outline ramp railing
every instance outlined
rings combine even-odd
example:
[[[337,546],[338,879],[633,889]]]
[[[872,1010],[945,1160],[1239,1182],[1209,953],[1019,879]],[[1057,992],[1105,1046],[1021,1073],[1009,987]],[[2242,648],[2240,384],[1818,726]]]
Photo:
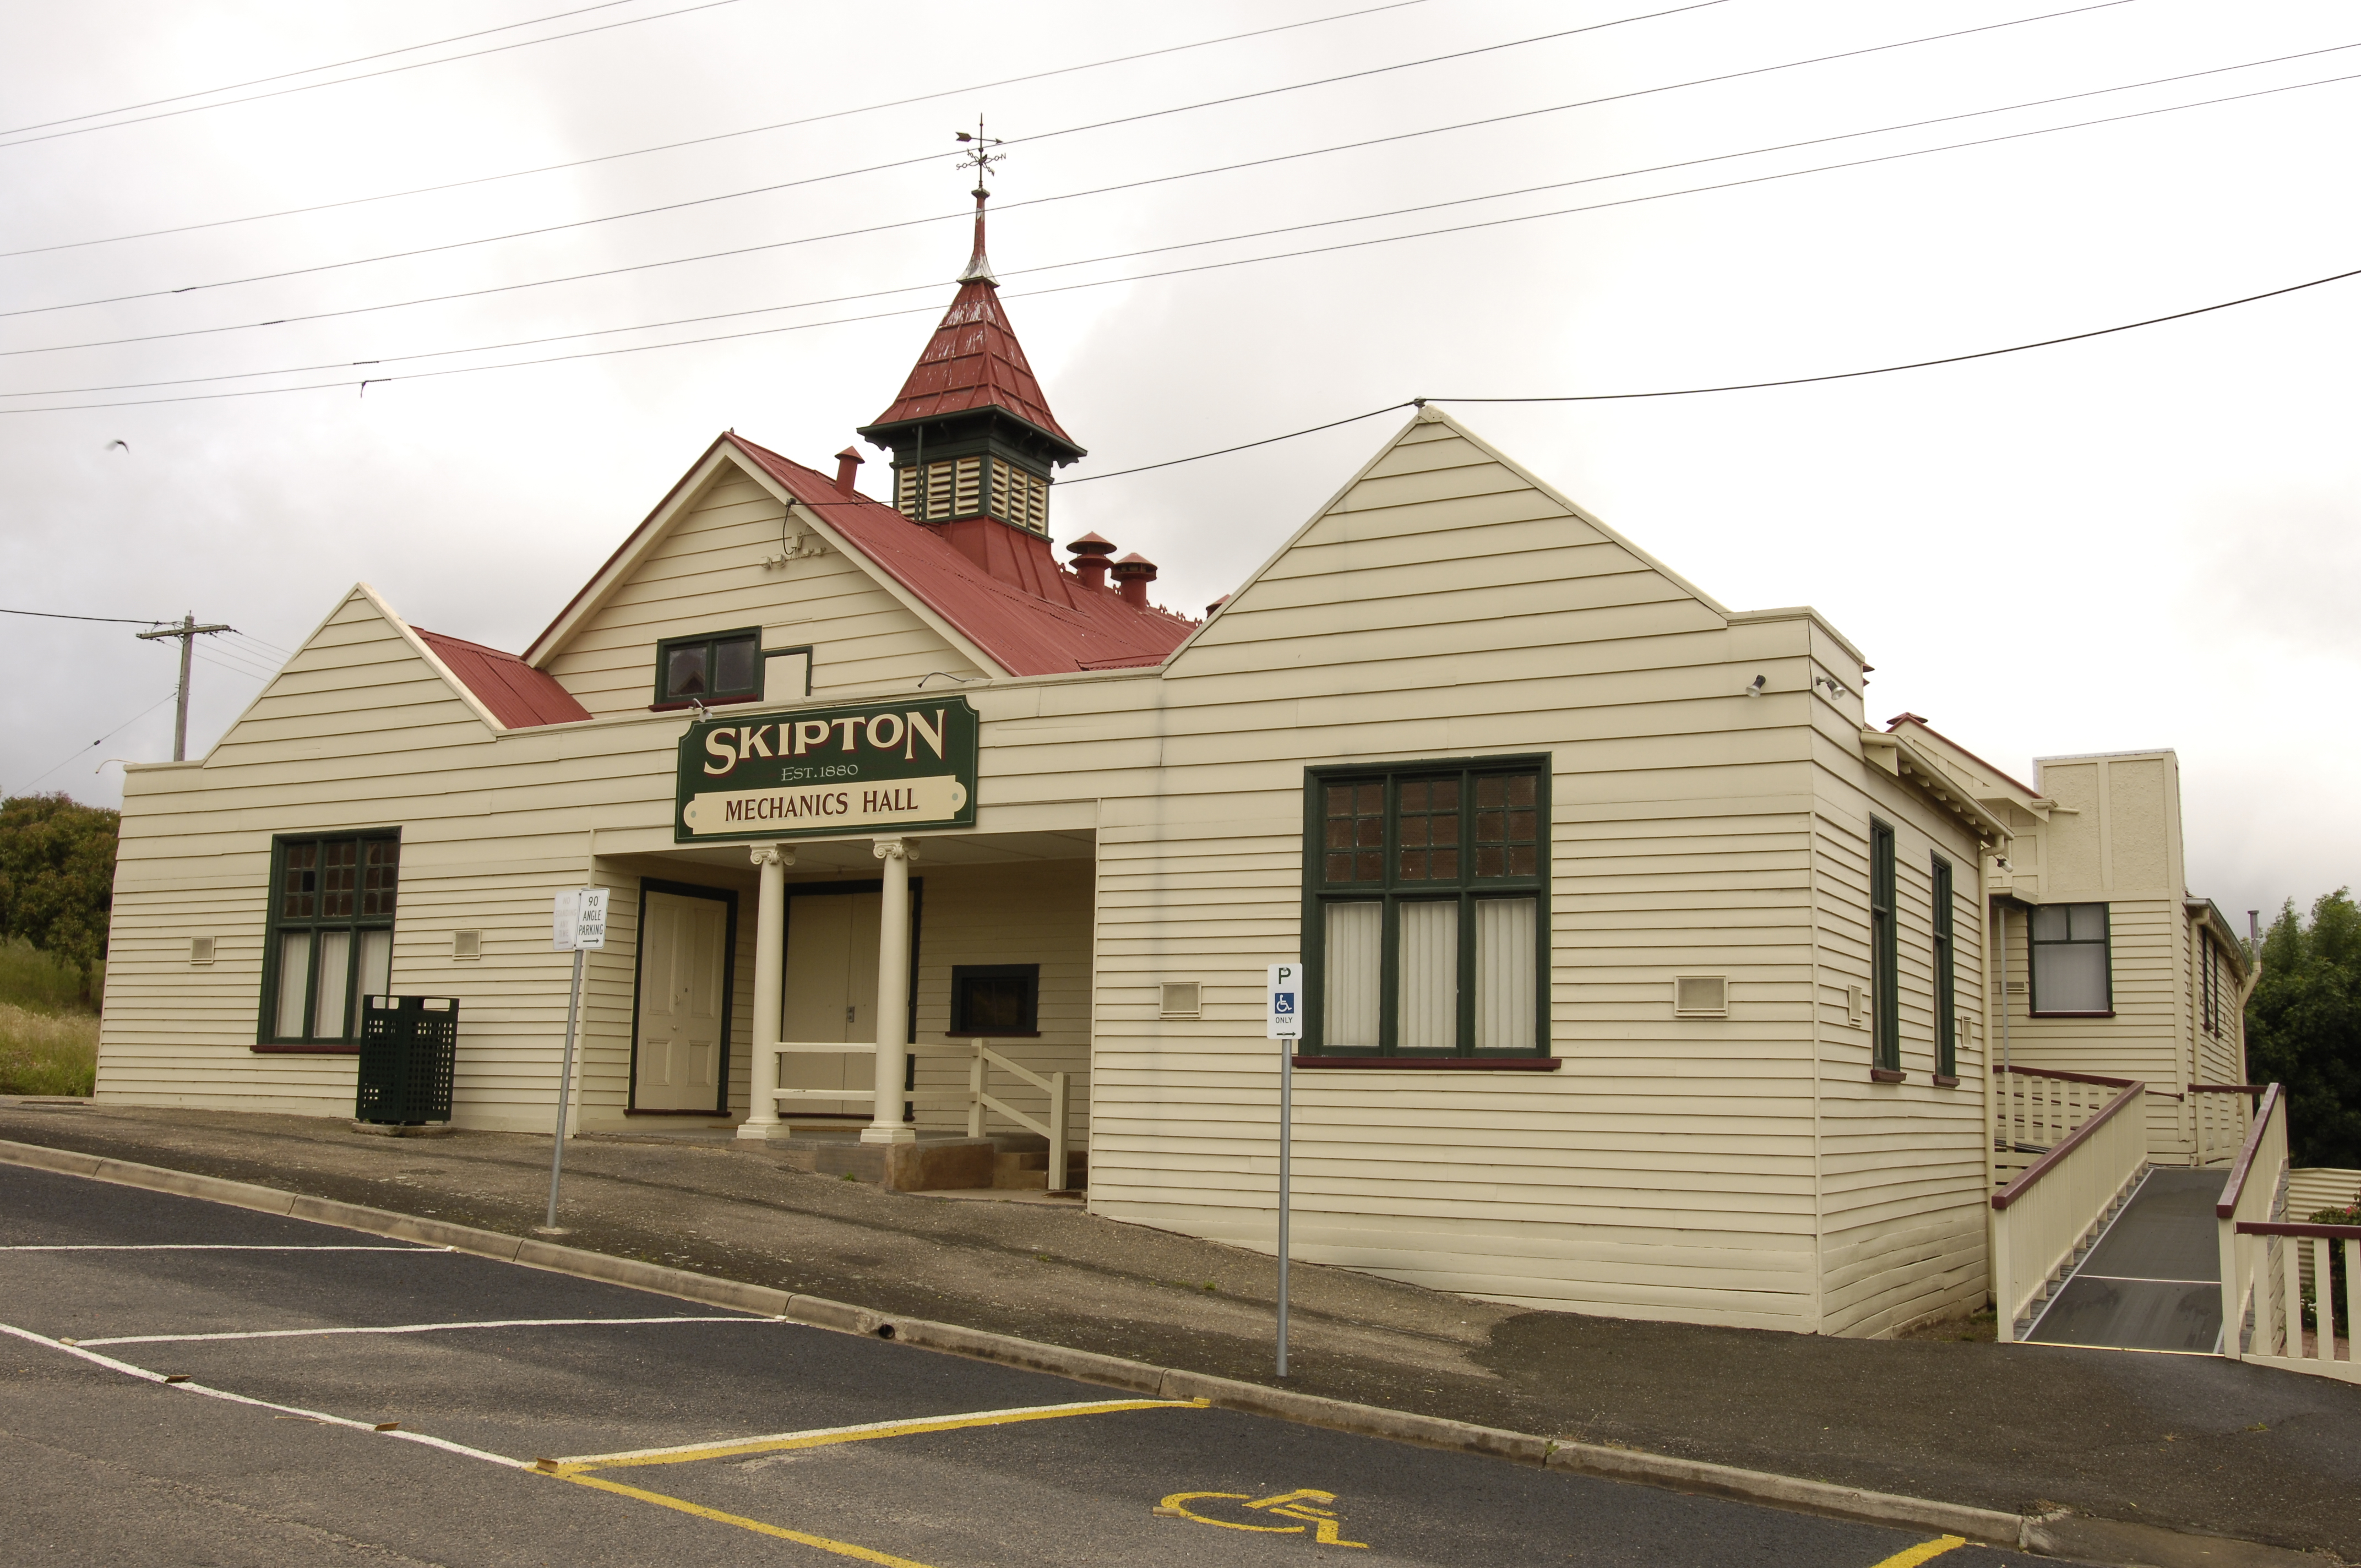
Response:
[[[1996,1187],[2004,1188],[2044,1155],[2063,1142],[2135,1080],[2127,1079],[2019,1066],[1997,1066],[1993,1069],[1994,1100],[1994,1164]]]
[[[863,1055],[874,1058],[877,1048],[875,1041],[848,1041],[844,1042],[776,1042],[755,1046],[755,1049],[766,1049],[783,1057],[799,1055]],[[876,1096],[873,1083],[854,1088],[775,1088],[772,1092],[779,1099],[810,1098],[873,1102]]]
[[[2226,1181],[2216,1210],[2223,1285],[2223,1354],[2231,1358],[2361,1383],[2361,1355],[2356,1355],[2354,1331],[2361,1316],[2361,1226],[2287,1223],[2282,1212],[2288,1168],[2286,1098],[2282,1085],[2268,1086],[2254,1114],[2253,1125]],[[2341,1250],[2345,1288],[2344,1335],[2337,1334],[2334,1257]],[[2313,1298],[2307,1303],[2301,1274],[2308,1260],[2313,1280]],[[2341,1336],[2345,1356],[2337,1356]]]
[[[2145,1083],[2128,1080],[2114,1096],[2059,1141],[1990,1201],[1994,1212],[1993,1252],[1998,1339],[2015,1341],[2020,1320],[2073,1265],[2094,1239],[2101,1223],[2126,1196],[2148,1165]]]
[[[919,1090],[915,1098],[939,1103],[947,1097],[955,1104],[963,1104],[967,1111],[967,1136],[983,1137],[986,1110],[1049,1140],[1048,1186],[1050,1190],[1066,1192],[1069,1159],[1070,1075],[1062,1070],[1041,1075],[991,1049],[984,1038],[972,1039],[968,1087],[964,1092]],[[1030,1116],[988,1091],[988,1073],[996,1067],[1048,1096],[1047,1121]]]
[[[2246,1142],[2253,1122],[2252,1108],[2257,1097],[2266,1092],[2266,1086],[2246,1084],[2214,1085],[2191,1083],[2189,1102],[2192,1125],[2192,1164],[2200,1168],[2235,1159]]]

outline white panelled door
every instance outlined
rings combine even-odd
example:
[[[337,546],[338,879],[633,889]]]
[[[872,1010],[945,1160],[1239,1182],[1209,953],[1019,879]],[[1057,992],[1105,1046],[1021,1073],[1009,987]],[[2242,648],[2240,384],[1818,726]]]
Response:
[[[653,892],[646,894],[646,911],[640,942],[639,1013],[632,1103],[634,1110],[719,1110],[719,1076],[723,1053],[724,992],[728,907],[722,901]]]
[[[879,893],[808,894],[788,899],[781,1038],[790,1041],[824,1042],[874,1040],[876,1028],[877,968],[883,898]],[[870,1102],[874,1094],[874,1062],[872,1057],[789,1053],[781,1058],[780,1087],[798,1089],[845,1089],[848,1101]],[[818,1112],[857,1113],[858,1106],[818,1099],[809,1102]]]

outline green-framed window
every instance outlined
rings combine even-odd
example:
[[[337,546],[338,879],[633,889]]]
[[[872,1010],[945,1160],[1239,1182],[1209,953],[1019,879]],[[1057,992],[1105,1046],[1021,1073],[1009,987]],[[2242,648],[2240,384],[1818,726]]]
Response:
[[[2220,951],[2211,938],[2202,933],[2198,937],[2198,959],[2200,967],[2202,1010],[2203,1026],[2208,1033],[2219,1036],[2222,1032],[2222,963]]]
[[[1352,1057],[1546,1056],[1548,1052],[1548,758],[1528,756],[1307,770],[1302,944],[1307,982],[1305,1054]]]
[[[1932,865],[1931,909],[1933,938],[1937,1074],[1946,1077],[1957,1077],[1957,1033],[1953,870],[1949,861],[1935,856]]]
[[[763,694],[763,665],[760,628],[743,628],[658,641],[653,698],[657,706],[686,706],[693,702],[711,704],[758,699]]]
[[[1874,1067],[1890,1071],[1900,1071],[1900,1053],[1896,850],[1894,828],[1872,817],[1871,824],[1870,905],[1872,946],[1872,1021]]]
[[[325,835],[282,835],[273,839],[269,903],[257,1046],[258,1050],[350,1050],[357,1047],[361,996],[388,992],[399,878],[400,830],[391,828]]]
[[[2030,1010],[2035,1015],[2112,1016],[2111,948],[2109,906],[2103,903],[2040,905],[2033,911],[2030,922],[2031,962]]]

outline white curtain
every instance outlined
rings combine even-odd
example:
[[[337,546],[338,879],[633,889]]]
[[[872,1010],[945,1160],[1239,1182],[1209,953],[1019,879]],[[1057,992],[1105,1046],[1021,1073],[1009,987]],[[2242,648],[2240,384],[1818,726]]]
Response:
[[[1398,961],[1398,1045],[1401,1050],[1450,1050],[1456,1047],[1457,998],[1458,903],[1455,901],[1405,902],[1399,906],[1400,926]]]
[[[1537,900],[1532,898],[1477,900],[1476,1047],[1480,1050],[1532,1050],[1535,1047]]]
[[[359,980],[360,994],[364,996],[387,994],[390,991],[390,971],[392,932],[379,929],[361,932]]]
[[[340,1038],[346,1034],[347,987],[350,976],[349,952],[352,934],[348,931],[324,931],[320,933],[320,959],[313,1035],[314,1038]]]
[[[292,931],[281,933],[274,1036],[279,1038],[301,1038],[305,1033],[303,1025],[312,940],[310,931]]]
[[[1325,905],[1323,1046],[1329,1049],[1350,1048],[1375,1051],[1378,1048],[1382,905],[1372,900]]]

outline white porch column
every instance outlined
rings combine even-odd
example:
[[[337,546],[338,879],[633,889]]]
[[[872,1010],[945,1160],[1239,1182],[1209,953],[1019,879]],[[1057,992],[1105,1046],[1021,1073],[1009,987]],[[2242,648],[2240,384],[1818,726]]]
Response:
[[[910,970],[910,906],[907,867],[918,852],[899,837],[876,839],[873,851],[883,863],[876,1019],[875,1085],[873,1123],[862,1134],[863,1143],[914,1142],[916,1134],[903,1120]]]
[[[794,861],[794,850],[788,845],[772,843],[749,846],[750,859],[760,870],[751,1042],[749,1113],[735,1134],[739,1138],[765,1140],[777,1133],[778,1043],[781,1032],[785,913],[785,872]]]

